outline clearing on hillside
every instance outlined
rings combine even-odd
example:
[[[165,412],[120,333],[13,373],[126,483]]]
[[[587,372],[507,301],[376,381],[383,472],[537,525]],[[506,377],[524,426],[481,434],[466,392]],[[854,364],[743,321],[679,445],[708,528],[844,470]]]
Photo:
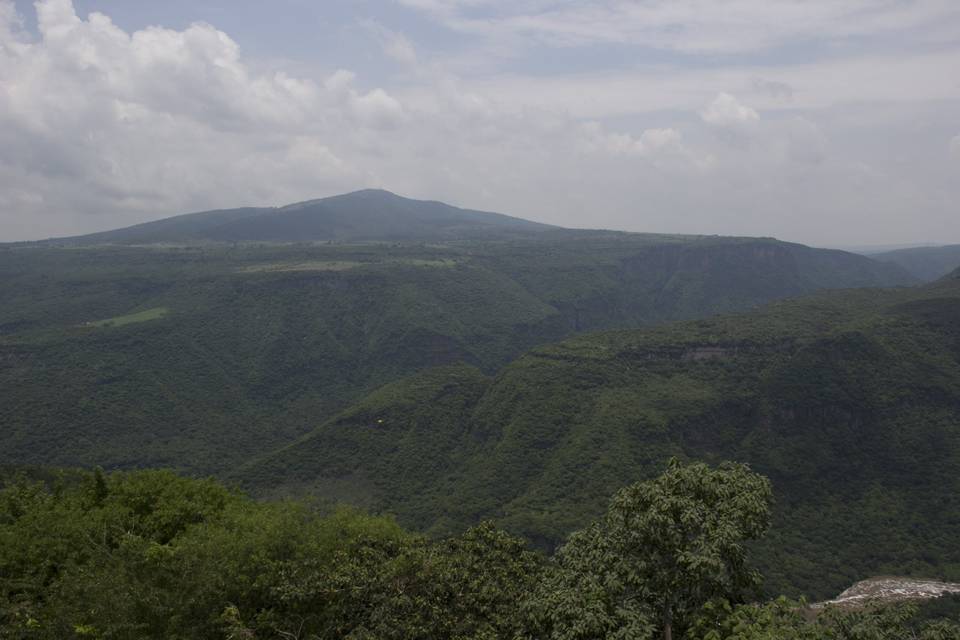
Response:
[[[157,307],[142,311],[107,319],[89,322],[85,323],[86,326],[101,327],[116,327],[158,319],[168,315],[169,311],[168,307]]]

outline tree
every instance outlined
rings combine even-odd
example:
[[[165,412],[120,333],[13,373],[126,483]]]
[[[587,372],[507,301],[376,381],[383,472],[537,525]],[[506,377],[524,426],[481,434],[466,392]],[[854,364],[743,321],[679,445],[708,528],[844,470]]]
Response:
[[[540,556],[528,550],[524,541],[508,535],[488,522],[479,525],[456,537],[433,542],[420,537],[408,537],[396,540],[359,539],[337,556],[329,566],[309,566],[301,562],[285,571],[276,591],[283,596],[289,612],[323,612],[325,633],[319,631],[316,637],[358,640],[493,640],[497,638],[515,638],[519,631],[518,603],[536,582],[540,565]]]
[[[960,625],[946,620],[923,620],[915,603],[896,603],[872,602],[849,608],[830,606],[818,611],[809,609],[804,602],[792,602],[782,597],[772,602],[739,605],[735,607],[706,607],[705,614],[689,632],[688,636],[708,640],[960,640]]]
[[[528,607],[535,632],[556,639],[648,637],[658,632],[667,640],[684,631],[705,604],[713,600],[742,601],[759,583],[759,575],[747,567],[744,542],[762,536],[769,524],[769,507],[772,495],[769,481],[744,465],[725,463],[715,468],[700,463],[684,466],[674,458],[660,477],[626,487],[615,495],[605,516],[588,528],[573,535],[557,555],[556,564]]]

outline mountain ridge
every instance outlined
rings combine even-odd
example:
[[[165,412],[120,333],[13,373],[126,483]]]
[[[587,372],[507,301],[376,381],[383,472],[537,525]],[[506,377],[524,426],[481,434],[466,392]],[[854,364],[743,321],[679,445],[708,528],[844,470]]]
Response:
[[[464,209],[433,200],[417,200],[403,197],[382,189],[364,189],[348,193],[272,207],[245,207],[188,213],[113,230],[43,241],[50,244],[86,245],[97,244],[146,244],[214,242],[348,242],[456,240],[510,238],[560,228],[498,213]]]
[[[960,267],[960,244],[935,246],[907,248],[868,254],[868,257],[879,261],[899,265],[923,282],[931,282],[956,272]]]

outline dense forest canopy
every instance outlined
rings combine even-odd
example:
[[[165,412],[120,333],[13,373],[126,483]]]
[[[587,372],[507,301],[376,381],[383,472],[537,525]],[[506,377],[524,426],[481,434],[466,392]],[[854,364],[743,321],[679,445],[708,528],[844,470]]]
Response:
[[[572,535],[554,556],[546,556],[487,522],[452,537],[430,540],[401,528],[392,520],[342,508],[324,515],[301,501],[255,502],[212,481],[182,478],[164,470],[119,473],[51,471],[8,475],[0,494],[0,632],[9,638],[207,638],[532,639],[697,638],[751,640],[790,638],[845,640],[916,637],[925,640],[956,640],[960,629],[933,610],[920,617],[911,605],[827,610],[811,619],[802,603],[756,601],[758,575],[750,567],[747,540],[763,535],[768,523],[771,493],[768,481],[741,465],[683,465],[674,460],[660,477],[626,487],[613,498],[606,513],[587,528]]]
[[[491,374],[530,347],[554,341],[577,331],[634,326],[747,308],[767,301],[829,287],[886,285],[912,282],[903,272],[859,256],[762,239],[669,237],[629,234],[588,233],[567,238],[450,244],[286,245],[226,245],[183,247],[0,247],[0,380],[9,400],[0,405],[0,462],[120,467],[169,466],[196,473],[225,472],[247,461],[253,454],[286,445],[376,388],[430,366],[464,362]]]

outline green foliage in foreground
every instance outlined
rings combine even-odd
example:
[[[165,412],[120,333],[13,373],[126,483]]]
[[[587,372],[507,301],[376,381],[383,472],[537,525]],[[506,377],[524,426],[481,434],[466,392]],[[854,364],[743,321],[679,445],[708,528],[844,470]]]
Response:
[[[771,489],[766,479],[739,465],[724,465],[714,471],[702,463],[684,467],[674,459],[661,477],[622,489],[613,499],[605,516],[571,537],[556,555],[553,571],[546,573],[531,606],[537,635],[562,640],[576,640],[603,637],[629,638],[644,637],[659,630],[666,640],[685,631],[702,608],[714,599],[741,602],[761,580],[747,566],[743,541],[760,537],[767,528]]]
[[[300,502],[254,503],[210,481],[187,480],[168,472],[150,471],[111,475],[91,474],[71,486],[13,482],[0,495],[0,637],[45,638],[252,638],[306,637],[403,638],[504,637],[517,621],[512,612],[536,575],[542,560],[524,548],[523,543],[487,525],[474,528],[457,538],[433,543],[403,531],[391,520],[342,509],[323,517]]]
[[[687,637],[707,640],[957,640],[960,636],[960,623],[944,619],[918,621],[918,607],[913,604],[885,605],[874,603],[858,609],[827,608],[811,622],[809,612],[800,604],[780,598],[770,603],[741,605],[732,609],[727,603],[705,607]]]
[[[0,490],[0,637],[25,639],[369,639],[576,640],[678,638],[721,640],[766,640],[776,638],[859,640],[914,637],[924,640],[957,640],[960,626],[946,621],[917,625],[911,608],[829,611],[808,623],[802,606],[785,602],[746,604],[754,577],[745,563],[744,541],[764,531],[770,494],[767,480],[738,465],[672,465],[660,478],[625,488],[612,502],[606,515],[570,540],[555,558],[546,558],[487,522],[458,536],[432,541],[406,532],[389,519],[342,509],[323,515],[301,502],[254,502],[211,481],[186,479],[165,471],[71,474],[45,483],[17,478]]]

